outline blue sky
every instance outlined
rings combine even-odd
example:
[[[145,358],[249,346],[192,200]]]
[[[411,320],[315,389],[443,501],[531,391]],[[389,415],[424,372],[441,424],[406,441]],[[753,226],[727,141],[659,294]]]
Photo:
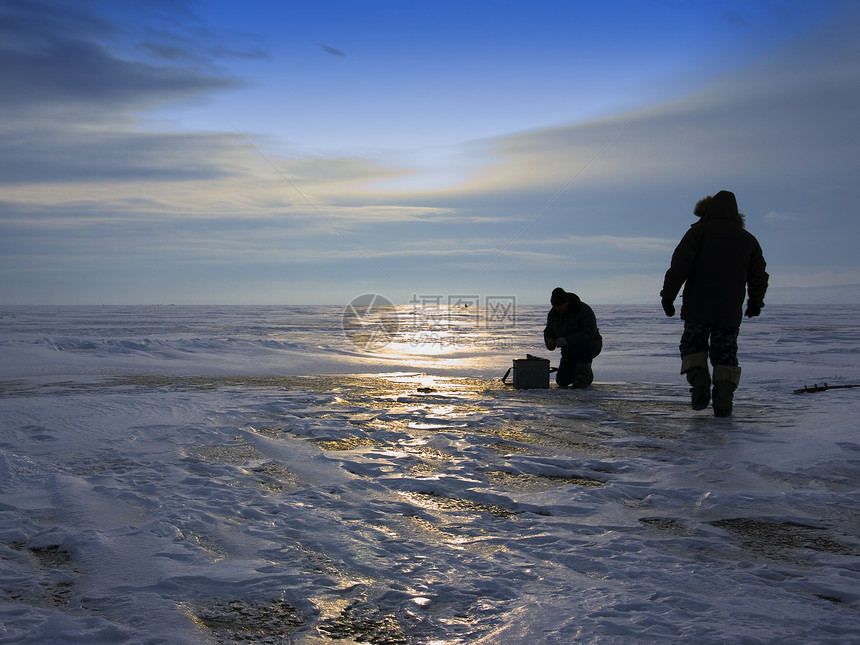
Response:
[[[544,303],[553,287],[562,285],[591,303],[655,303],[672,250],[691,222],[696,200],[722,189],[732,190],[765,252],[771,279],[769,302],[855,299],[860,290],[858,194],[860,81],[860,11],[851,0],[759,1],[358,1],[49,1],[0,1],[0,304],[278,304],[343,304],[362,293],[377,293],[404,304],[415,296],[515,296],[520,303]]]

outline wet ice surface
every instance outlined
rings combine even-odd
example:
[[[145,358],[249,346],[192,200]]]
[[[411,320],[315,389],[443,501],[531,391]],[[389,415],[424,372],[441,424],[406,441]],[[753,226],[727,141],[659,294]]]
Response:
[[[367,643],[774,642],[845,643],[860,632],[860,441],[857,434],[860,388],[794,395],[803,385],[860,383],[860,308],[766,307],[763,318],[743,323],[740,340],[743,375],[731,420],[691,411],[676,357],[681,324],[647,308],[595,307],[607,347],[594,364],[596,383],[589,391],[515,390],[499,381],[513,358],[550,354],[539,345],[544,309],[520,307],[515,325],[458,313],[442,321],[412,320],[385,346],[357,347],[341,332],[341,308],[218,307],[108,308],[5,308],[0,321],[0,643]]]

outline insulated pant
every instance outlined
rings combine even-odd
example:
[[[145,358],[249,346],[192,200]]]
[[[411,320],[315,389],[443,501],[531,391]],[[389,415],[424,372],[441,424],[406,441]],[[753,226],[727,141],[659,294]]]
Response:
[[[736,327],[685,322],[684,330],[679,346],[681,357],[700,352],[708,352],[712,365],[738,366],[737,351],[737,341],[740,327]]]
[[[566,387],[572,384],[574,379],[574,372],[577,364],[582,363],[590,364],[595,357],[599,355],[602,349],[602,342],[597,342],[593,340],[583,340],[572,346],[564,348],[556,375],[556,383],[561,387]]]

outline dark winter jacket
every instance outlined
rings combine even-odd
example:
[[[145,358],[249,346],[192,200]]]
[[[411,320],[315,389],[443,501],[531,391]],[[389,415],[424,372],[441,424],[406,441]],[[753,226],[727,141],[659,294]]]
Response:
[[[602,338],[599,332],[595,315],[592,309],[575,294],[568,292],[568,308],[563,314],[552,308],[547,315],[547,322],[544,332],[544,339],[548,347],[555,347],[556,339],[562,337],[567,341],[567,345],[561,349],[563,356],[573,352],[577,343],[582,340],[590,340],[595,342],[598,349],[602,346]]]
[[[681,318],[688,322],[738,327],[742,320],[744,295],[748,289],[748,305],[762,307],[769,277],[761,248],[755,237],[744,229],[734,193],[720,190],[711,200],[706,214],[688,230],[673,253],[670,267],[665,276],[661,298],[673,301],[684,284]]]

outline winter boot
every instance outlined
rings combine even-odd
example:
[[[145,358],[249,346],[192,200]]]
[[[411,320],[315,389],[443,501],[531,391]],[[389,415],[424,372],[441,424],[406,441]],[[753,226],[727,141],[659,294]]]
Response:
[[[572,387],[575,389],[587,388],[593,381],[593,372],[590,364],[586,363],[578,363],[574,370]]]
[[[715,417],[726,417],[731,416],[733,407],[733,394],[739,383],[741,372],[741,366],[715,365],[713,379],[714,383],[713,388],[713,409]]]
[[[695,410],[701,410],[706,409],[710,401],[710,390],[711,382],[708,363],[708,352],[704,351],[693,354],[682,356],[681,374],[685,374],[688,382],[692,386],[691,390],[691,407]]]

